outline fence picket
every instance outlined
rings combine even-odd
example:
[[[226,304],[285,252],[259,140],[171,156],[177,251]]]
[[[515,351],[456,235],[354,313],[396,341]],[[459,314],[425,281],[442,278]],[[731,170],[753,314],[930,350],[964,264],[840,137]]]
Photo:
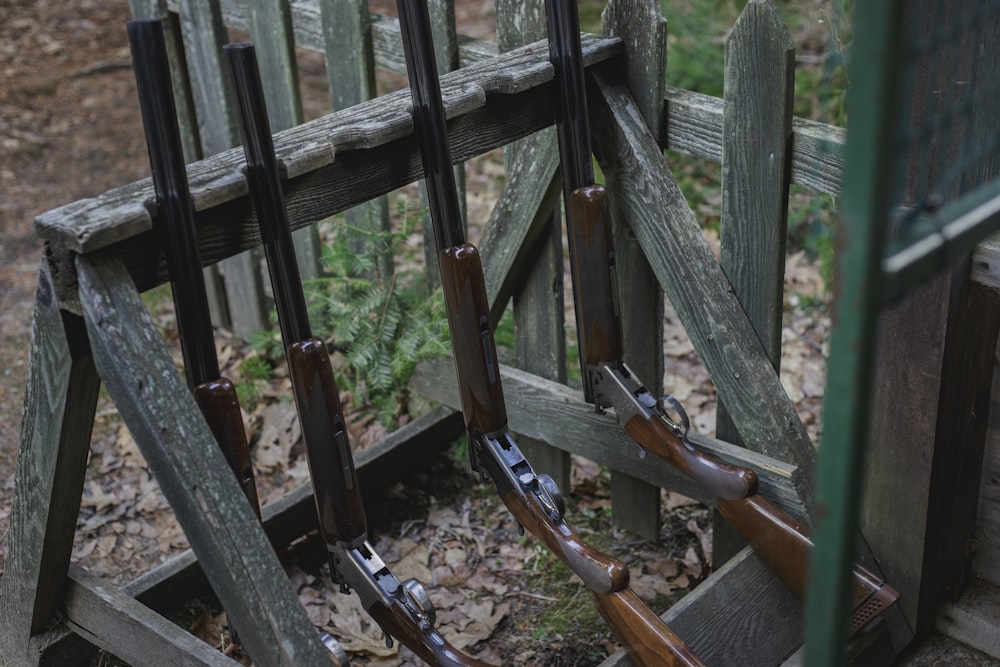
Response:
[[[290,5],[284,0],[254,0],[249,6],[251,36],[256,47],[272,133],[302,124],[304,118],[298,78]],[[303,279],[315,278],[320,272],[320,242],[316,225],[311,225],[294,233],[293,237],[299,270]],[[264,301],[263,292],[259,298]]]
[[[727,42],[724,79],[723,158],[722,162],[721,265],[776,371],[780,361],[787,213],[794,86],[794,42],[773,0],[751,0],[740,15]],[[713,552],[722,564],[744,546],[737,533],[716,513]],[[718,400],[716,436],[725,441],[742,445],[738,430],[730,418],[723,401]]]
[[[321,0],[320,8],[327,70],[333,111],[344,109],[376,96],[374,58],[371,31],[371,20],[367,0]],[[391,231],[387,196],[381,196],[346,211],[346,219],[352,227],[372,233]],[[381,276],[388,277],[394,272],[392,255],[376,249],[378,260],[377,268]],[[352,252],[359,253],[365,252],[368,241],[364,235],[351,235],[349,242]]]
[[[620,293],[629,297],[619,299],[626,361],[634,368],[642,370],[641,379],[654,396],[662,395],[664,365],[663,350],[663,324],[664,302],[663,294],[643,251],[629,227],[628,220],[612,208],[616,266]],[[625,44],[626,77],[630,91],[644,91],[637,99],[644,118],[658,140],[666,66],[666,21],[658,0],[612,0],[604,12],[604,31],[606,35],[623,37]],[[660,532],[660,488],[620,472],[611,471],[612,516],[615,523],[650,539],[658,539]],[[608,190],[627,186],[611,173],[606,175]]]

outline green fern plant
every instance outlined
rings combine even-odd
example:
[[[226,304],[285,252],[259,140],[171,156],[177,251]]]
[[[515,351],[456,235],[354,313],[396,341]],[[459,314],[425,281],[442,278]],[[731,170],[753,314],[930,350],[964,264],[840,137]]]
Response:
[[[327,222],[331,241],[324,248],[324,276],[307,282],[306,287],[314,329],[332,339],[344,358],[344,368],[339,374],[342,388],[350,390],[355,408],[371,408],[380,422],[390,426],[400,415],[408,412],[408,382],[417,364],[423,360],[444,355],[449,349],[447,319],[440,291],[429,295],[424,272],[415,268],[384,275],[381,267],[391,265],[385,258],[407,253],[405,242],[419,216],[412,214],[405,217],[398,231],[369,231],[350,225],[342,215]]]

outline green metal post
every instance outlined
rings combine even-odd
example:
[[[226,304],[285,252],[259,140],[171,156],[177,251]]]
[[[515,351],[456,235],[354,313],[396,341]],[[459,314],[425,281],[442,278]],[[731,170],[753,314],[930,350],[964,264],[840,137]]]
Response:
[[[851,56],[848,139],[846,149],[834,302],[834,326],[831,338],[828,384],[824,404],[824,429],[818,459],[814,536],[816,545],[811,558],[807,599],[805,664],[809,667],[832,667],[846,664],[847,617],[849,610],[850,576],[854,553],[864,446],[869,422],[872,362],[880,295],[877,289],[892,202],[892,168],[894,125],[900,119],[897,110],[901,63],[900,43],[903,3],[899,0],[868,0],[855,4],[855,38]]]

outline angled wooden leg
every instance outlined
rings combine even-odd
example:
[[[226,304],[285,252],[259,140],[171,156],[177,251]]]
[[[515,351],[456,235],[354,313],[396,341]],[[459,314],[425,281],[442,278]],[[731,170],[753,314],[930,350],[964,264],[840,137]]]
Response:
[[[96,366],[110,394],[181,525],[220,601],[241,631],[242,643],[257,665],[329,665],[331,660],[293,591],[268,540],[163,343],[123,263],[117,257],[90,258],[82,255],[77,261],[82,306]]]
[[[77,517],[79,512],[90,440],[100,382],[94,366],[82,318],[61,310],[49,258],[42,261],[33,319],[29,372],[4,573],[0,583],[0,653],[17,665],[38,665],[40,659],[30,642],[31,637],[45,629],[62,606]]]

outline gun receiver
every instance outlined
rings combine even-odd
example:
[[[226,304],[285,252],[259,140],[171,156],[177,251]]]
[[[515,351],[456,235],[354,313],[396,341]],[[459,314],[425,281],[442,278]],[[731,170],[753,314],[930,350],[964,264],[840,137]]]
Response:
[[[811,546],[806,528],[757,492],[757,476],[752,470],[723,463],[696,450],[687,439],[688,419],[679,403],[668,396],[666,400],[677,416],[675,420],[625,364],[616,292],[613,241],[604,188],[594,182],[578,17],[575,0],[546,0],[550,58],[556,73],[557,102],[556,115],[574,290],[574,297],[585,398],[599,409],[613,406],[618,422],[645,451],[653,451],[719,497],[719,510],[800,598],[804,595],[805,571]],[[854,599],[856,604],[850,625],[853,633],[861,629],[898,599],[898,593],[858,565],[854,571]]]
[[[299,419],[305,445],[322,538],[327,546],[332,574],[345,593],[355,589],[366,610],[389,636],[395,636],[428,663],[444,666],[486,666],[484,662],[466,656],[450,645],[434,627],[434,608],[422,585],[413,579],[400,583],[367,541],[367,523],[358,477],[349,443],[339,392],[325,343],[312,334],[286,212],[254,47],[248,43],[224,47],[231,67],[240,113],[240,125],[247,162],[247,176],[264,246]]]
[[[563,519],[564,505],[559,489],[549,476],[536,474],[509,433],[494,338],[489,324],[489,307],[481,261],[476,247],[466,242],[451,165],[447,131],[434,55],[426,0],[396,0],[413,102],[414,127],[420,144],[451,337],[462,404],[474,468],[494,482],[499,496],[522,527],[538,537],[584,581],[604,619],[639,665],[699,665],[703,664],[686,646],[628,587],[629,571],[624,564],[589,547]]]
[[[158,210],[153,222],[165,250],[187,381],[199,407],[248,501],[259,518],[260,511],[251,458],[235,388],[229,379],[221,377],[215,346],[182,151],[162,26],[159,21],[132,21],[127,25]]]

